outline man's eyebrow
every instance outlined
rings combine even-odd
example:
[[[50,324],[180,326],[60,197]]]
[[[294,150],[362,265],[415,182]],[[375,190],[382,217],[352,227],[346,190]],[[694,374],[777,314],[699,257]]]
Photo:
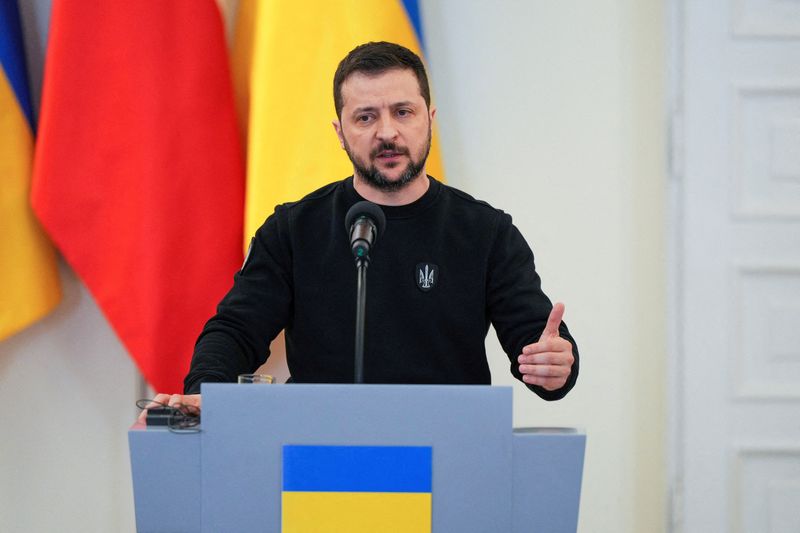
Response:
[[[364,107],[359,107],[354,109],[352,112],[353,115],[364,112],[374,111],[378,108],[375,106],[362,106]]]
[[[377,110],[379,106],[363,106],[353,109],[352,114],[354,115],[365,112],[371,112]],[[390,104],[390,108],[406,107],[407,106],[415,107],[417,105],[412,101],[401,101]]]

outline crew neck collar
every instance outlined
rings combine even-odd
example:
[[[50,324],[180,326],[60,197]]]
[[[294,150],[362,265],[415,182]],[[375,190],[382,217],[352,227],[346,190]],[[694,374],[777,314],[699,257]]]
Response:
[[[435,201],[439,194],[441,189],[441,183],[431,176],[427,175],[426,177],[429,181],[429,186],[427,190],[420,198],[408,204],[396,206],[391,206],[379,204],[388,219],[395,219],[411,217],[419,213],[428,207]],[[360,201],[365,200],[356,190],[353,183],[353,175],[344,180],[344,186],[348,195],[354,203]]]

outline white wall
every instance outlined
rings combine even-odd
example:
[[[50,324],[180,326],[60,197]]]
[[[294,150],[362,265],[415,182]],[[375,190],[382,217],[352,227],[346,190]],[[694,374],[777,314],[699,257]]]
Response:
[[[495,3],[451,0],[426,5],[427,39],[449,183],[510,212],[534,250],[546,293],[566,303],[566,319],[581,349],[581,375],[576,389],[562,401],[550,404],[538,400],[514,381],[515,425],[553,425],[586,427],[588,441],[580,529],[586,532],[655,532],[663,529],[665,480],[663,462],[665,366],[664,221],[665,183],[664,158],[664,8],[659,1],[610,0],[512,1]],[[503,352],[490,333],[493,378],[496,384],[512,384]]]
[[[449,182],[509,212],[534,249],[547,294],[568,304],[566,319],[581,348],[582,368],[577,388],[564,400],[549,405],[515,384],[515,425],[579,426],[587,429],[588,441],[580,530],[587,533],[662,531],[664,520],[664,373],[665,369],[664,160],[663,80],[665,71],[663,6],[656,0],[583,0],[495,2],[442,0],[425,4],[428,49]],[[0,531],[133,531],[133,516],[125,430],[134,417],[137,372],[86,292],[67,268],[63,270],[66,300],[53,315],[0,345]],[[26,4],[26,21],[34,70],[40,69],[48,6],[46,0]],[[490,332],[489,347],[495,383],[510,384],[507,360]]]

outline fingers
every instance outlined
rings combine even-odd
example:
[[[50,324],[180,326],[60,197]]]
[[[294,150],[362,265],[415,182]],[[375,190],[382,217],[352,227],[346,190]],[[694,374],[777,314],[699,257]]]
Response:
[[[560,364],[520,364],[519,369],[524,383],[543,387],[547,390],[557,390],[565,385],[571,373],[571,362],[570,365]],[[565,363],[570,359],[562,359]]]
[[[567,378],[549,378],[527,375],[523,375],[523,382],[527,384],[539,386],[549,391],[558,390],[564,386]]]
[[[179,394],[174,394],[169,397],[169,399],[167,403],[168,406],[173,407],[179,406],[183,404],[183,395]]]
[[[520,372],[524,375],[549,378],[566,378],[569,374],[571,369],[565,366],[551,365],[519,365]]]
[[[201,395],[197,394],[191,395],[171,394],[160,393],[155,396],[140,414],[137,420],[142,423],[146,423],[147,409],[159,407],[166,405],[170,407],[181,407],[185,406],[195,408],[199,411],[201,404]]]
[[[160,393],[155,396],[145,408],[150,408],[159,407],[163,405],[166,405],[170,397],[169,394]]]
[[[161,407],[162,405],[166,405],[170,398],[169,394],[160,393],[155,396],[146,406],[146,408],[142,410],[138,417],[137,421],[141,423],[146,423],[147,410],[151,408]]]
[[[564,369],[563,375],[568,375],[574,362],[574,356],[571,351],[571,344],[569,351],[549,352],[537,353],[528,355],[522,354],[518,357],[519,369],[522,374],[536,374],[535,369],[539,368],[543,368],[547,369],[556,367]],[[556,375],[544,370],[543,373],[537,375]]]
[[[564,386],[570,375],[574,357],[572,350],[572,345],[568,340],[558,337],[552,337],[524,347],[523,353],[518,356],[519,369],[524,383],[540,386],[548,390],[556,390]]]
[[[181,398],[183,398],[183,404],[199,408],[201,407],[201,394],[193,394],[191,395],[185,395]]]
[[[570,352],[545,352],[528,355],[523,354],[518,357],[518,362],[520,365],[555,366],[561,366],[571,368],[574,361],[574,355]]]
[[[572,349],[572,343],[566,339],[558,337],[554,337],[523,347],[522,355],[529,356],[545,353],[559,353],[566,352],[571,355]],[[523,362],[543,362],[547,363],[548,361],[530,359],[531,361],[527,360]]]
[[[169,406],[174,407],[185,407],[190,409],[183,410],[188,413],[192,413],[199,412],[201,405],[201,394],[185,395],[181,395],[177,394],[170,397]]]

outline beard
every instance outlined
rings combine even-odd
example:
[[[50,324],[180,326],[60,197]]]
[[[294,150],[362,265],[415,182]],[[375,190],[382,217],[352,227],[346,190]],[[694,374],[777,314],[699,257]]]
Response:
[[[347,154],[354,167],[355,173],[376,189],[385,192],[397,192],[405,187],[422,173],[430,151],[432,135],[430,126],[426,142],[417,160],[412,157],[407,147],[401,147],[392,142],[383,142],[371,151],[369,156],[371,164],[369,166],[353,154],[345,138],[344,147]],[[373,162],[378,154],[384,151],[389,151],[409,156],[409,163],[397,179],[391,180],[376,168]]]

